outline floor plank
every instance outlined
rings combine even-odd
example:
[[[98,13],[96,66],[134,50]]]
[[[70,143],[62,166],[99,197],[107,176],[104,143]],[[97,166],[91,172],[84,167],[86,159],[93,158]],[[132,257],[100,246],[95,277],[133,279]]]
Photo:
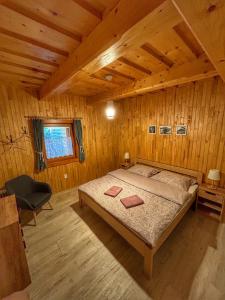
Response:
[[[216,222],[190,210],[155,256],[153,272],[153,277],[151,281],[146,280],[143,274],[143,258],[121,237],[98,216],[88,208],[80,209],[78,203],[78,197],[77,188],[54,195],[51,200],[54,210],[43,210],[37,215],[38,227],[32,226],[32,221],[27,213],[22,216],[23,225],[27,247],[27,256],[32,279],[32,283],[29,289],[31,300],[39,300],[98,299],[129,299],[179,300],[188,299],[193,300],[208,299],[219,300],[225,293],[225,262],[223,250],[225,245],[225,225],[220,225]],[[215,261],[217,266],[215,270]]]

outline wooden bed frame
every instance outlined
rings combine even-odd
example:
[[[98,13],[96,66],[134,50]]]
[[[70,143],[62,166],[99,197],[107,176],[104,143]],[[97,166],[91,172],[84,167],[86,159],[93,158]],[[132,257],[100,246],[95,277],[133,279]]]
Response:
[[[195,198],[182,208],[173,221],[167,228],[163,233],[159,239],[154,247],[146,243],[131,230],[124,225],[103,208],[92,198],[85,193],[79,190],[79,199],[80,207],[87,205],[92,209],[101,217],[123,237],[129,243],[141,254],[144,256],[144,272],[147,277],[150,278],[152,277],[153,262],[153,258],[155,254],[177,225],[192,205],[196,200]],[[195,171],[187,169],[164,164],[147,160],[137,158],[135,163],[139,163],[152,166],[182,174],[188,175],[197,179],[198,184],[202,184],[202,173]]]

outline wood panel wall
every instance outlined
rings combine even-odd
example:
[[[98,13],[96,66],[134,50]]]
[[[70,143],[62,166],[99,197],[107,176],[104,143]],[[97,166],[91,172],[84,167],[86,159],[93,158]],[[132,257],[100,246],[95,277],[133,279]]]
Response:
[[[161,91],[119,101],[118,132],[118,147],[116,155],[119,159],[117,161],[122,160],[125,151],[129,151],[132,157],[138,156],[139,157],[173,165],[202,171],[206,178],[209,168],[217,168],[221,170],[222,174],[220,185],[225,187],[225,84],[217,77],[205,80],[178,87],[171,88]],[[175,136],[175,124],[188,124],[188,136]],[[173,125],[174,134],[167,136],[159,135],[158,131],[160,125]],[[157,125],[157,134],[153,135],[147,133],[147,129],[150,124]]]
[[[86,159],[84,163],[73,163],[50,168],[38,174],[34,173],[34,153],[31,138],[24,138],[16,145],[24,149],[13,149],[9,152],[9,147],[3,147],[0,143],[0,188],[4,185],[5,181],[22,174],[28,174],[41,181],[49,182],[55,192],[67,189],[102,175],[115,168],[115,161],[114,157],[115,151],[111,135],[115,129],[115,121],[108,122],[103,113],[104,103],[95,107],[87,106],[85,98],[71,95],[65,95],[57,96],[39,101],[35,92],[29,92],[13,87],[0,84],[0,140],[5,140],[6,136],[12,135],[13,139],[19,137],[21,133],[21,127],[25,125],[28,129],[28,121],[24,116],[68,117],[82,117],[84,133],[84,143],[86,154]],[[64,179],[64,174],[68,174],[68,179]]]

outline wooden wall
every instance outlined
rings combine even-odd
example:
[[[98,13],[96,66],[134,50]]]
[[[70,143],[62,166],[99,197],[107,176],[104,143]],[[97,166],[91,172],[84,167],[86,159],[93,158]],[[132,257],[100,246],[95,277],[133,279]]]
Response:
[[[115,151],[112,136],[115,126],[115,122],[107,120],[104,116],[103,111],[104,105],[99,105],[95,107],[87,106],[85,98],[71,95],[67,95],[57,96],[39,101],[34,91],[33,93],[12,87],[0,84],[0,140],[5,140],[6,136],[11,134],[15,138],[19,137],[21,133],[21,126],[28,126],[28,120],[23,116],[32,116],[65,117],[83,117],[84,143],[87,159],[83,164],[75,163],[49,168],[45,171],[38,174],[34,174],[34,154],[31,139],[27,138],[22,139],[17,145],[24,150],[16,149],[9,151],[9,147],[3,147],[0,143],[0,188],[4,185],[5,181],[16,176],[23,174],[27,174],[35,177],[36,179],[48,182],[51,184],[54,192],[65,190],[81,183],[102,175],[108,171],[114,169],[115,162],[114,155]],[[68,174],[68,179],[64,179],[64,173]]]
[[[116,155],[120,158],[116,161],[123,160],[123,155],[125,151],[130,151],[132,157],[139,157],[174,165],[201,171],[206,175],[210,168],[217,168],[221,170],[222,174],[222,178],[220,184],[225,187],[225,100],[225,84],[218,77],[181,86],[170,88],[163,91],[148,94],[120,101],[118,135],[118,147]],[[160,125],[172,125],[175,131],[175,124],[188,124],[188,136],[176,136],[174,132],[171,136],[156,135],[151,135],[147,133],[147,127],[151,124],[156,124],[158,130]]]

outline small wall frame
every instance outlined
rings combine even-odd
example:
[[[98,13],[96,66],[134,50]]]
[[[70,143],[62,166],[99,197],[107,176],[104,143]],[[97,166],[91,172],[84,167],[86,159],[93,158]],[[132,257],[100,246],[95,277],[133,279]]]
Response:
[[[182,135],[183,136],[187,135],[187,125],[176,125],[176,135]]]
[[[148,134],[156,134],[157,126],[155,125],[149,125],[148,128]]]

